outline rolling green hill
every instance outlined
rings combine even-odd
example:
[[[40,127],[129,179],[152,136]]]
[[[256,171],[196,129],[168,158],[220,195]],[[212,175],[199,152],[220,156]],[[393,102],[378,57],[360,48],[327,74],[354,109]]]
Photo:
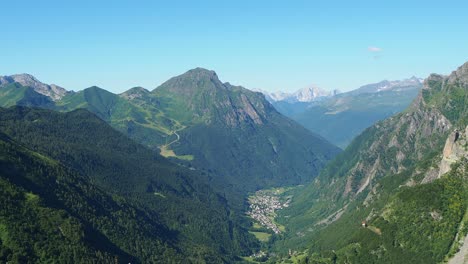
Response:
[[[282,212],[279,222],[287,227],[288,232],[284,239],[277,241],[275,246],[279,250],[287,248],[309,248],[309,263],[439,263],[458,250],[458,240],[466,235],[468,220],[466,212],[468,204],[467,167],[468,151],[467,147],[468,87],[468,62],[449,76],[432,75],[425,80],[425,86],[411,106],[403,112],[378,123],[367,129],[359,136],[321,172],[314,182],[296,193],[290,207]],[[366,221],[366,226],[362,228],[361,221]]]
[[[0,218],[1,260],[55,261],[76,262],[85,259],[111,263],[117,258],[121,262],[141,263],[185,260],[213,263],[232,261],[236,256],[249,254],[257,245],[253,237],[248,234],[244,217],[229,208],[225,199],[205,184],[205,175],[177,166],[150,150],[129,139],[89,112],[81,109],[66,113],[60,113],[46,110],[15,107],[0,110],[0,130],[2,137],[0,176],[2,186],[2,210]],[[70,239],[60,244],[64,236]]]

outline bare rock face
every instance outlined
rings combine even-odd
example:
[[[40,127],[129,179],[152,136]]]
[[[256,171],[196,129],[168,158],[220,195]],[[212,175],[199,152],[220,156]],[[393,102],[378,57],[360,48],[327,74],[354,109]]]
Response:
[[[439,168],[437,167],[431,167],[425,174],[425,176],[423,180],[422,179],[421,184],[424,184],[429,183],[439,178]]]
[[[349,170],[347,182],[343,195],[346,196],[350,194],[353,196],[359,194],[367,188],[372,188],[374,179],[383,176],[389,172],[396,174],[405,170],[404,162],[406,158],[417,160],[424,156],[427,151],[435,146],[436,143],[426,140],[434,135],[438,135],[446,133],[452,129],[452,125],[449,120],[436,109],[424,107],[424,101],[422,97],[414,102],[413,111],[390,118],[385,121],[378,124],[378,138],[367,148],[361,151],[364,158]],[[381,161],[390,155],[389,148],[395,148],[396,150],[390,163]],[[431,181],[438,176],[438,169],[431,174],[433,178],[427,179],[423,181]],[[350,186],[356,186],[354,190]],[[399,139],[396,135],[400,135]]]
[[[61,87],[54,84],[48,85],[43,83],[38,80],[33,76],[29,74],[15,74],[17,75],[5,76],[0,76],[0,86],[16,82],[23,86],[27,86],[33,88],[36,92],[44,95],[49,97],[55,101],[59,100],[69,92]]]
[[[423,89],[430,89],[430,87],[429,83],[433,81],[438,82],[443,81],[444,77],[443,75],[432,73],[429,77],[424,80],[423,85]]]
[[[454,84],[459,85],[463,87],[468,87],[468,62],[461,66],[448,77],[448,83],[450,84]]]
[[[215,122],[220,122],[229,127],[241,127],[246,124],[263,125],[268,118],[266,116],[272,108],[262,94],[254,92],[240,86],[235,86],[228,83],[221,82],[214,71],[201,68],[197,68],[188,71],[182,75],[172,78],[153,91],[153,93],[160,94],[164,97],[168,94],[176,94],[179,101],[183,101],[187,111],[192,112],[195,118],[201,119],[207,124],[211,124]]]
[[[407,169],[406,164],[421,160],[430,150],[441,147],[440,140],[427,140],[433,138],[443,139],[447,133],[453,131],[455,125],[442,111],[450,105],[434,107],[434,103],[429,100],[426,101],[424,94],[436,93],[443,89],[442,93],[450,94],[450,86],[468,87],[468,63],[447,76],[432,74],[425,80],[423,89],[405,112],[376,124],[373,128],[376,132],[373,134],[374,140],[360,150],[359,154],[362,158],[352,167],[348,170],[346,182],[342,191],[343,197],[352,197],[372,187],[376,179],[384,176],[388,173],[397,174]],[[421,183],[431,182],[450,170],[450,165],[466,154],[462,148],[467,143],[454,134],[446,147],[442,164],[429,169]],[[459,130],[457,135],[465,135],[464,129],[461,133]],[[451,81],[454,85],[448,85]]]
[[[467,142],[468,134],[468,126],[463,130],[456,130],[448,136],[443,152],[443,156],[440,164],[440,168],[438,176],[439,178],[450,170],[452,164],[458,161],[462,158],[468,158],[468,140]]]

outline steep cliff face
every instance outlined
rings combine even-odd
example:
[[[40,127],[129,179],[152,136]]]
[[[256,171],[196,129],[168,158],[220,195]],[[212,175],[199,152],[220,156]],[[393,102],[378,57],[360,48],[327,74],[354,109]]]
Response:
[[[424,86],[417,98],[405,112],[378,123],[363,133],[352,145],[347,151],[359,157],[348,168],[335,164],[342,176],[346,177],[346,183],[343,193],[343,197],[353,197],[370,187],[375,180],[384,176],[403,172],[424,158],[432,155],[436,164],[424,168],[426,176],[421,182],[425,183],[440,176],[438,162],[439,157],[449,132],[455,129],[465,129],[467,112],[467,89],[468,62],[446,77],[432,73],[424,82]],[[335,170],[329,170],[324,177],[336,177]],[[409,179],[410,185],[422,180],[417,176]],[[465,133],[457,130],[452,136],[455,144],[455,137]],[[447,154],[452,151],[453,145],[449,145],[446,150]],[[418,175],[422,170],[421,169],[413,171],[412,176]],[[443,163],[444,168],[442,174],[448,170],[447,163]]]
[[[447,118],[438,107],[432,106],[424,96],[423,90],[408,109],[402,113],[380,122],[368,129],[355,140],[341,156],[327,167],[318,180],[323,182],[330,182],[329,188],[334,189],[335,195],[344,198],[353,198],[365,190],[370,190],[378,179],[390,174],[400,173],[406,170],[427,155],[438,155],[442,150],[444,140],[453,127],[452,121]],[[425,83],[425,90],[433,89],[431,81],[435,76],[431,76]],[[335,183],[338,177],[344,179],[344,184]],[[446,80],[442,78],[440,82]]]
[[[456,130],[450,134],[450,135],[447,139],[443,152],[443,156],[439,166],[440,170],[438,176],[439,178],[450,170],[451,166],[463,158],[468,159],[468,126],[463,130]]]

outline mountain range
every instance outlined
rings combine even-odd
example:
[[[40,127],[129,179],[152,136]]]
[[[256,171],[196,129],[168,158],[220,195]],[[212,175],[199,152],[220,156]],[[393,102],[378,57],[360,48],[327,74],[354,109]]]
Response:
[[[0,106],[7,107],[14,105],[41,107],[66,112],[81,108],[87,109],[118,130],[131,138],[179,164],[189,168],[206,171],[215,185],[244,193],[267,187],[300,184],[310,181],[328,161],[338,153],[339,149],[277,112],[260,93],[253,92],[242,87],[221,82],[214,71],[198,68],[172,78],[150,92],[138,86],[120,94],[114,94],[98,87],[92,87],[76,92],[70,92],[56,86],[42,83],[32,76],[27,74],[1,77]]]
[[[368,127],[377,122],[404,110],[416,96],[422,85],[422,80],[413,76],[412,78],[399,81],[384,81],[377,83],[365,85],[355,90],[343,93],[329,92],[322,91],[313,93],[315,96],[309,96],[307,100],[300,100],[298,96],[301,92],[299,91],[282,98],[276,97],[271,101],[273,105],[278,111],[296,121],[311,131],[320,135],[332,143],[344,149],[353,139]],[[272,98],[267,92],[265,98]]]
[[[311,87],[307,87],[296,91],[292,93],[277,91],[278,92],[270,92],[263,90],[257,90],[264,94],[266,98],[269,102],[274,103],[280,101],[284,101],[289,103],[306,102],[305,103],[323,99],[323,98],[328,97],[335,96],[341,92],[337,90],[332,91],[332,92],[322,89],[318,87],[313,86]]]
[[[31,75],[0,76],[0,261],[16,263],[84,262],[103,263],[461,263],[468,255],[468,71],[468,62],[447,76],[432,74],[421,83],[416,77],[402,82],[386,82],[364,86],[357,90],[307,102],[269,102],[263,94],[220,81],[215,71],[197,68],[170,79],[151,91],[137,86],[119,95],[97,87],[91,87],[78,92],[68,91],[56,85],[43,84]],[[300,104],[308,111],[316,107],[324,108],[324,116],[339,116],[343,113],[376,111],[383,106],[399,110],[364,129],[342,152],[321,136],[309,131],[276,110],[282,105],[295,112]],[[351,129],[356,119],[343,115],[349,123],[340,129]]]
[[[33,76],[29,74],[15,74],[17,75],[5,76],[0,76],[0,86],[4,86],[8,84],[17,83],[23,85],[21,86],[29,87],[33,88],[34,91],[42,95],[46,96],[55,101],[60,99],[68,93],[70,93],[63,88],[54,84],[48,85],[43,83],[38,80]]]

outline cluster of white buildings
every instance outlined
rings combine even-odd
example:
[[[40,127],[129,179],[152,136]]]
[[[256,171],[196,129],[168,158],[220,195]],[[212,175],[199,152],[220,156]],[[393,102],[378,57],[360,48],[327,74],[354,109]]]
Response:
[[[286,202],[282,203],[277,195],[275,195],[275,192],[269,191],[257,191],[256,194],[249,199],[250,205],[250,209],[247,214],[252,218],[257,221],[263,226],[272,230],[277,234],[281,232],[277,225],[273,222],[276,215],[274,211],[287,207],[289,204],[289,198]]]

